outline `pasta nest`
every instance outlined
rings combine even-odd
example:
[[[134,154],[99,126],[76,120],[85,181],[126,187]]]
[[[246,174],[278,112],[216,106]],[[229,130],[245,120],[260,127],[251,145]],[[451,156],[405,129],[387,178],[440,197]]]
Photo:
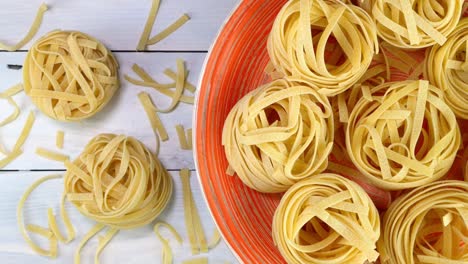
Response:
[[[154,220],[165,208],[171,198],[173,187],[172,178],[154,155],[140,142],[134,138],[121,135],[107,134],[101,134],[91,140],[77,159],[73,162],[66,162],[65,186],[64,190],[68,198],[82,214],[100,223],[120,229],[128,229],[143,226]]]
[[[409,81],[385,83],[371,89],[371,98],[361,98],[351,112],[346,130],[346,145],[348,154],[355,165],[371,183],[383,189],[394,190],[417,187],[439,179],[447,173],[454,161],[457,151],[461,144],[461,136],[455,115],[443,100],[442,91],[425,81]]]
[[[411,264],[418,263],[468,263],[468,182],[458,181],[436,182],[420,187],[397,199],[386,212],[383,218],[383,226],[381,238],[378,245],[382,263],[396,264],[401,263]]]
[[[444,96],[447,103],[458,117],[464,119],[468,119],[468,18],[464,18],[460,22],[456,29],[449,36],[447,41],[443,46],[437,45],[433,46],[428,55],[426,62],[426,71],[427,77],[430,82],[444,91]]]
[[[75,31],[53,31],[38,40],[31,48],[27,54],[24,64],[23,77],[25,93],[31,97],[34,104],[44,113],[51,118],[62,121],[78,121],[93,116],[98,112],[108,103],[119,86],[118,69],[118,64],[111,52],[99,41],[83,33]]]
[[[365,4],[376,22],[378,35],[387,42],[394,46],[409,49],[415,49],[428,47],[436,44],[443,45],[447,39],[447,36],[456,28],[462,13],[464,0],[440,0],[436,1],[420,0],[368,0]]]
[[[302,82],[318,88],[320,93],[329,96],[333,96],[343,92],[357,82],[364,75],[372,60],[374,54],[378,52],[378,43],[375,25],[370,16],[362,8],[352,5],[347,5],[339,1],[315,0],[290,0],[282,8],[275,20],[268,41],[268,52],[272,63],[278,72]]]
[[[280,252],[288,263],[341,263],[360,264],[375,261],[379,255],[375,249],[380,235],[380,220],[378,211],[365,191],[354,182],[336,174],[326,174],[316,175],[295,184],[283,196],[275,212],[273,219],[272,233],[274,241]]]
[[[312,88],[292,83],[284,79],[280,79],[260,87],[246,95],[233,107],[224,124],[222,139],[227,159],[231,167],[242,181],[251,188],[261,192],[270,193],[283,192],[296,182],[325,170],[328,163],[328,155],[331,151],[333,144],[334,134],[332,109],[327,97],[320,94]]]

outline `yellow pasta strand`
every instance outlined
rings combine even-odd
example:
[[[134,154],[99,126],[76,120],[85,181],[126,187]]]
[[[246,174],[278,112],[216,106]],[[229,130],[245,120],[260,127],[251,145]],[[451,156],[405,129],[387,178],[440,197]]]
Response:
[[[185,130],[183,126],[181,125],[177,125],[175,126],[181,148],[181,149],[186,150],[190,150],[191,148],[191,144],[189,144],[188,139],[188,137],[186,137]]]
[[[167,132],[162,123],[156,111],[157,111],[156,107],[155,107],[147,93],[142,92],[138,96],[141,103],[149,119],[154,132],[156,137],[157,144],[159,145],[158,134],[159,138],[163,141],[167,141],[169,138]]]
[[[285,191],[296,182],[325,170],[327,166],[328,156],[332,149],[334,137],[334,126],[333,111],[327,97],[307,86],[303,86],[281,79],[260,87],[245,96],[233,107],[226,120],[223,129],[222,142],[229,164],[244,184],[258,191],[268,193],[277,193]]]
[[[141,81],[132,78],[127,75],[123,76],[126,80],[135,85],[152,88],[161,93],[172,98],[175,96],[175,91],[168,89],[171,88],[175,88],[175,82],[173,83],[165,84],[161,84],[157,82],[146,72],[142,68],[135,63],[132,68],[135,73],[143,80]],[[194,96],[187,96],[182,94],[179,99],[181,103],[182,102],[189,104],[194,104]],[[171,73],[171,78],[174,77],[172,80],[176,81],[177,77],[177,73],[174,73],[175,77]],[[185,88],[189,89],[187,82]]]
[[[48,7],[45,3],[41,4],[38,10],[35,18],[32,25],[29,30],[25,37],[18,43],[12,46],[4,44],[0,42],[0,50],[15,51],[21,48],[26,44],[32,39],[39,29],[40,25],[41,25],[44,13],[47,11]]]
[[[289,76],[295,81],[305,83],[327,96],[334,96],[347,90],[363,76],[368,68],[375,53],[378,53],[378,43],[375,24],[367,13],[362,9],[353,5],[348,5],[339,1],[313,0],[291,0],[284,5],[275,20],[268,41],[267,47],[270,58],[277,71],[285,76]],[[331,54],[326,51],[326,47],[336,43],[336,47]]]
[[[213,237],[209,240],[208,244],[208,248],[211,249],[215,248],[220,242],[221,240],[221,236],[218,230],[219,229],[215,229],[213,235]]]
[[[160,4],[160,0],[153,0],[151,8],[141,36],[137,45],[137,51],[141,51],[146,49],[147,44],[154,24],[159,8]]]
[[[52,239],[52,238],[54,235],[51,230],[37,225],[32,224],[28,224],[26,227],[26,230],[32,233],[34,233],[42,236],[46,238],[47,239]]]
[[[64,194],[93,193],[94,200],[76,200],[70,201],[83,215],[97,222],[113,228],[122,229],[129,229],[139,227],[150,223],[164,210],[172,195],[173,187],[172,179],[155,155],[148,150],[142,143],[133,138],[122,135],[106,134],[101,134],[91,140],[77,159],[72,162],[65,162],[66,170],[64,182]]]
[[[190,171],[187,169],[183,169],[180,171],[180,175],[182,183],[184,202],[185,222],[188,235],[192,250],[192,254],[204,253],[208,252],[208,246],[203,229],[198,211],[192,195],[190,184]]]
[[[180,244],[182,244],[182,239],[178,232],[176,231],[174,227],[167,223],[163,222],[157,222],[153,228],[154,232],[159,239],[163,245],[162,258],[162,263],[165,264],[172,264],[173,262],[173,256],[171,248],[170,248],[168,240],[166,239],[160,234],[159,229],[161,227],[165,227],[169,230],[179,243]]]
[[[92,37],[83,33],[75,31],[53,31],[38,40],[31,48],[27,54],[24,64],[23,77],[25,93],[30,96],[34,104],[45,114],[54,119],[62,121],[78,121],[92,116],[99,112],[110,100],[120,85],[118,75],[118,64],[111,52],[101,43]]]
[[[434,45],[427,56],[426,65],[426,74],[430,82],[444,91],[444,97],[446,102],[458,117],[467,120],[468,118],[468,94],[467,90],[468,76],[468,18],[463,18],[453,32],[448,37],[447,42],[443,45]]]
[[[176,73],[169,68],[164,70],[164,74],[166,75],[174,81],[176,81],[178,77],[177,73]],[[196,87],[192,84],[186,80],[185,81],[185,90],[186,88],[189,92],[194,93],[196,92]],[[187,78],[188,74],[188,73],[186,73],[185,75]]]
[[[62,162],[69,160],[69,157],[70,156],[55,152],[39,147],[36,150],[36,154],[44,158],[51,160]]]
[[[396,47],[408,49],[417,49],[431,46],[435,44],[443,45],[447,39],[447,37],[456,27],[461,16],[462,8],[464,0],[421,1],[405,0],[369,0],[368,8],[376,22],[378,35],[387,42]]]
[[[103,229],[105,228],[105,225],[101,223],[98,223],[94,225],[90,230],[83,238],[80,242],[75,252],[74,257],[74,264],[79,264],[81,263],[81,259],[80,254],[82,249],[91,238],[93,237]]]
[[[428,184],[420,187],[398,198],[384,214],[381,241],[377,246],[382,255],[383,264],[390,264],[405,263],[409,264],[422,263],[468,263],[468,183],[461,181],[442,181]]]
[[[34,112],[30,112],[27,119],[25,124],[15,144],[12,151],[6,155],[6,157],[0,160],[0,169],[5,167],[6,166],[14,160],[20,155],[22,154],[22,150],[21,149],[24,143],[29,135],[35,120]]]
[[[99,239],[99,242],[98,247],[96,251],[94,260],[95,264],[99,264],[100,263],[99,258],[100,254],[105,247],[110,241],[119,231],[118,229],[114,228],[110,228],[103,237]]]
[[[362,97],[357,103],[350,115],[346,131],[346,145],[349,156],[354,164],[370,182],[378,187],[389,190],[397,190],[417,187],[441,178],[447,173],[454,161],[457,151],[461,144],[461,134],[455,116],[442,98],[442,91],[425,81],[410,81],[385,83],[372,89],[372,102]]]
[[[60,130],[58,132],[57,130],[56,137],[56,147],[60,149],[63,149],[64,141],[64,132]]]
[[[274,214],[272,235],[275,243],[281,254],[288,263],[354,263],[358,264],[377,260],[379,254],[376,250],[376,243],[380,235],[380,222],[379,213],[369,197],[361,187],[352,181],[336,174],[318,174],[295,184],[284,194]]]
[[[20,199],[17,209],[17,222],[19,226],[19,230],[21,234],[26,242],[34,251],[40,255],[47,256],[55,258],[56,256],[56,246],[57,248],[56,240],[54,243],[52,237],[49,240],[49,245],[50,249],[48,250],[42,248],[33,242],[29,236],[28,232],[25,226],[23,216],[23,210],[24,204],[29,196],[38,186],[47,181],[54,179],[58,179],[62,177],[61,175],[49,175],[51,176],[46,176],[36,181],[30,186],[26,190]]]
[[[149,39],[147,42],[148,45],[152,45],[157,43],[166,38],[182,26],[188,21],[190,20],[190,17],[186,14],[184,14],[172,24],[162,31],[155,36]]]

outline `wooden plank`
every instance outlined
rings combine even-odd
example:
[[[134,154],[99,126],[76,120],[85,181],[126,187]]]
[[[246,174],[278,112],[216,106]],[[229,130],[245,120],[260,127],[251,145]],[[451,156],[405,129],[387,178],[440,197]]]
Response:
[[[51,161],[38,157],[35,153],[36,147],[40,146],[52,150],[56,149],[55,144],[56,130],[63,130],[65,134],[65,143],[62,152],[73,158],[77,156],[91,138],[100,133],[110,133],[123,134],[135,137],[140,140],[152,150],[155,151],[155,138],[150,123],[136,95],[141,91],[146,91],[151,95],[156,105],[163,108],[170,104],[170,98],[162,95],[153,89],[134,86],[123,79],[123,73],[132,74],[131,67],[135,62],[143,67],[157,80],[161,82],[173,82],[163,74],[164,69],[169,67],[176,71],[176,58],[185,59],[187,68],[190,72],[188,80],[196,85],[205,54],[203,53],[116,53],[121,69],[122,86],[108,105],[97,115],[87,120],[77,123],[64,123],[53,120],[40,113],[32,103],[29,97],[22,93],[14,97],[21,109],[21,113],[18,120],[0,129],[0,140],[9,150],[13,146],[30,110],[36,112],[36,120],[30,136],[23,148],[24,154],[4,169],[12,170],[49,169],[64,169],[63,165],[57,162]],[[192,115],[193,105],[180,103],[174,112],[159,115],[169,134],[170,139],[162,143],[159,158],[168,169],[194,168],[192,152],[188,150],[181,150],[175,128],[175,124],[180,124],[189,129],[192,125]],[[8,69],[5,64],[22,64],[26,53],[0,53],[0,91],[4,90],[22,80],[22,71]],[[0,100],[0,109],[10,109],[7,102]],[[8,115],[9,111],[0,111],[0,119]]]
[[[0,258],[3,263],[52,263],[50,259],[36,255],[25,243],[19,232],[16,221],[16,207],[19,199],[27,187],[34,181],[43,176],[50,174],[50,172],[0,172],[0,186],[9,186],[2,191],[0,199],[0,230],[1,237],[0,242]],[[146,226],[138,229],[121,231],[104,250],[101,255],[101,263],[160,263],[162,245],[152,231],[152,226]],[[32,223],[44,226],[47,224],[47,208],[52,207],[55,213],[59,211],[59,201],[64,182],[60,179],[47,182],[32,193],[25,205],[24,214],[26,223]],[[184,221],[182,188],[178,172],[171,172],[175,185],[173,200],[163,214],[158,219],[169,223],[175,227],[182,237],[184,242],[182,246],[178,245],[171,236],[170,243],[175,257],[173,263],[180,263],[184,260],[192,258]],[[71,204],[67,203],[68,212],[77,232],[77,238],[68,245],[60,245],[57,263],[72,263],[74,251],[83,235],[92,227],[93,222],[80,214]],[[196,177],[192,175],[191,182],[194,198],[197,204],[207,237],[211,237],[215,226],[204,202]],[[222,241],[219,246],[202,256],[208,256],[210,263],[223,263],[227,260],[231,263],[237,263],[235,259],[224,242]],[[93,239],[84,248],[81,256],[83,263],[93,263],[94,255],[98,240]],[[169,235],[164,230],[162,234]],[[59,220],[59,226],[63,227]]]
[[[78,30],[89,34],[103,41],[112,50],[135,50],[148,15],[152,0],[103,0],[57,1],[33,0],[15,0],[13,1],[3,1],[0,11],[0,23],[2,27],[0,35],[0,42],[15,43],[23,37],[29,29],[39,5],[43,2],[47,2],[51,8],[45,14],[43,23],[35,39],[54,29],[71,30]],[[190,16],[191,20],[171,36],[159,43],[150,47],[151,50],[208,50],[225,18],[229,15],[233,7],[237,4],[239,0],[200,0],[196,1],[178,0],[162,0],[158,16],[154,25],[152,36],[157,34],[185,13]],[[29,48],[30,44],[24,48]]]

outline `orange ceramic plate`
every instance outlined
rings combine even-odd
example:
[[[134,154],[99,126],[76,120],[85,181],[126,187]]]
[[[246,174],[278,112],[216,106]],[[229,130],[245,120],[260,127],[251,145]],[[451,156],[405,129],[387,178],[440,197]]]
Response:
[[[269,60],[266,44],[274,19],[286,0],[244,0],[239,4],[225,24],[206,59],[202,77],[199,84],[199,91],[194,118],[195,137],[195,145],[194,154],[200,183],[210,211],[225,240],[242,263],[285,263],[283,259],[273,242],[271,234],[273,214],[280,200],[281,195],[262,194],[251,189],[244,185],[236,176],[232,177],[225,174],[228,166],[221,140],[223,126],[228,113],[238,100],[250,91],[267,82],[270,78],[263,72]],[[391,78],[398,79],[398,73]]]
[[[276,15],[286,1],[282,0],[246,0],[241,2],[225,24],[209,54],[205,64],[204,73],[200,82],[199,94],[194,124],[195,130],[195,157],[200,181],[206,200],[217,225],[226,241],[240,261],[247,263],[280,263],[284,262],[279,252],[274,245],[271,235],[271,227],[274,211],[280,199],[279,195],[264,195],[252,190],[247,187],[236,177],[229,176],[225,174],[228,165],[221,142],[222,129],[226,118],[230,110],[242,96],[268,80],[264,70],[269,60],[266,47],[267,39]]]

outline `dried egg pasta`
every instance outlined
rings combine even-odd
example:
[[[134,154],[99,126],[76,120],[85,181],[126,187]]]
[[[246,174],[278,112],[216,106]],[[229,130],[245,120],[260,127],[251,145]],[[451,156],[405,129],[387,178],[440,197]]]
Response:
[[[274,214],[272,235],[275,243],[281,254],[288,263],[334,263],[338,264],[345,263],[361,264],[367,261],[372,262],[378,259],[379,254],[376,250],[376,243],[380,235],[380,220],[378,212],[371,200],[362,188],[352,181],[336,174],[318,174],[295,184],[284,194]]]
[[[300,180],[321,172],[327,168],[328,155],[331,151],[334,137],[333,114],[328,98],[310,87],[293,84],[284,79],[280,79],[260,87],[243,97],[233,108],[226,119],[223,130],[222,142],[229,164],[243,182],[251,188],[261,192],[272,193],[283,192],[296,182]]]
[[[370,64],[375,53],[378,53],[378,44],[375,24],[367,13],[359,7],[342,3],[338,1],[312,0],[291,0],[286,3],[276,18],[268,40],[268,52],[272,63],[278,72],[299,82],[303,82],[315,88],[322,94],[329,96],[333,96],[345,91],[359,80],[365,73]],[[337,48],[333,50],[331,57],[327,55],[326,47],[337,42]]]
[[[378,244],[382,264],[396,264],[403,263],[407,264],[422,263],[434,264],[441,263],[451,263],[456,264],[468,263],[468,182],[458,181],[441,181],[422,186],[398,198],[385,213],[383,220],[381,240]]]
[[[449,35],[447,40],[444,45],[434,45],[430,50],[426,62],[426,74],[429,81],[436,86],[443,89],[445,101],[459,118],[468,119],[468,18],[463,18],[453,32]]]
[[[431,85],[426,81],[411,81],[385,83],[372,89],[372,102],[362,97],[351,112],[346,132],[346,145],[349,156],[355,165],[370,182],[378,187],[389,190],[396,190],[416,187],[439,179],[447,173],[454,161],[457,151],[461,144],[461,135],[455,116],[443,99],[441,90]]]
[[[378,35],[387,42],[396,47],[407,49],[417,49],[431,46],[435,44],[443,45],[447,39],[447,36],[454,30],[458,23],[462,10],[464,0],[441,0],[437,1],[419,0],[368,0],[367,7],[376,22]]]
[[[102,109],[110,100],[115,92],[119,88],[118,65],[111,52],[97,40],[86,34],[75,31],[53,31],[38,40],[31,48],[27,54],[24,64],[23,77],[25,93],[30,96],[34,104],[45,114],[54,119],[62,121],[78,121],[94,115]]]

